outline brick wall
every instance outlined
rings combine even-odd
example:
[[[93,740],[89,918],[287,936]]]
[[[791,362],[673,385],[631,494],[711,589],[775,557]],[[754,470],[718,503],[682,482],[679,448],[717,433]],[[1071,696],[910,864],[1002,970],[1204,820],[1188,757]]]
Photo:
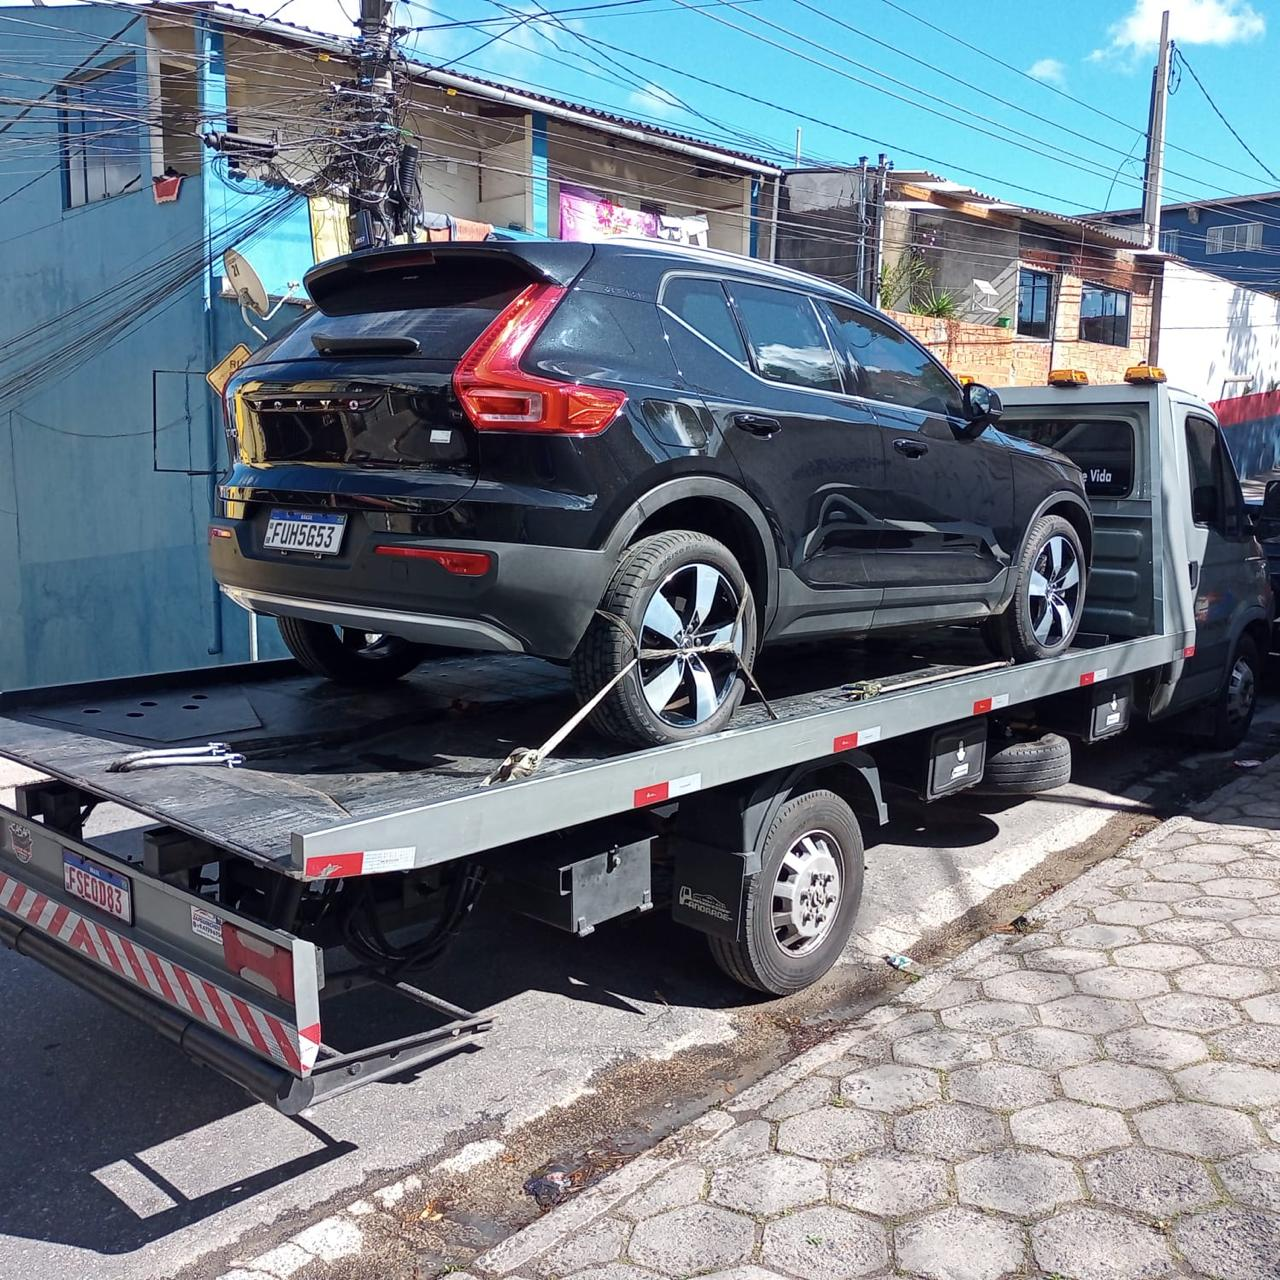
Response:
[[[1131,255],[1087,249],[1069,254],[1036,248],[1025,236],[1021,252],[1022,265],[1054,273],[1059,291],[1054,342],[1019,337],[1013,329],[960,321],[945,321],[896,311],[888,313],[958,375],[967,375],[990,385],[1044,385],[1051,366],[1084,369],[1093,383],[1120,382],[1127,367],[1145,361],[1151,320],[1151,268],[1136,263]],[[1087,281],[1130,291],[1130,342],[1127,348],[1078,340],[1082,286]]]

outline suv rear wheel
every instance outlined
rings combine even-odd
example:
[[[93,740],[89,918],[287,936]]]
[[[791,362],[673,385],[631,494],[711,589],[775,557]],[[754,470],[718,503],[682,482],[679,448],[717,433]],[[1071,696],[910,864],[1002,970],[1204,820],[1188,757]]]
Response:
[[[276,620],[281,636],[294,658],[309,672],[343,684],[365,686],[389,683],[412,671],[430,652],[430,648],[391,635],[368,633],[307,620],[281,617]]]
[[[596,708],[590,719],[599,731],[627,745],[667,745],[717,731],[730,720],[743,695],[742,662],[752,663],[758,639],[754,602],[743,571],[727,548],[708,536],[690,531],[672,531],[643,538],[625,552],[600,604],[600,611],[624,622],[645,655]],[[585,704],[635,657],[632,639],[617,623],[597,614],[574,655],[571,667],[577,696]]]

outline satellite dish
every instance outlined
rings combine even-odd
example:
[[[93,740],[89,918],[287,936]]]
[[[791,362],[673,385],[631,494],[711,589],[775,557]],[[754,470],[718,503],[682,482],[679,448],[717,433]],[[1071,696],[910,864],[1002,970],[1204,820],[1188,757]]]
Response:
[[[223,256],[224,274],[230,282],[239,303],[242,318],[248,327],[266,342],[267,334],[254,324],[249,315],[250,311],[264,319],[271,319],[285,302],[292,296],[300,283],[296,281],[290,281],[286,292],[272,308],[266,289],[257,273],[244,256],[235,249],[227,249]]]
[[[244,256],[234,249],[227,249],[223,256],[224,271],[242,307],[250,310],[260,317],[267,317],[270,310],[269,296],[260,278]]]

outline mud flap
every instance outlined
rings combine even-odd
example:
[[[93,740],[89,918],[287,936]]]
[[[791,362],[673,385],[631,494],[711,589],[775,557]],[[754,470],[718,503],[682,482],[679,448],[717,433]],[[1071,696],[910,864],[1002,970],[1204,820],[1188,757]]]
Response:
[[[676,839],[675,846],[672,916],[676,922],[702,932],[734,940],[741,936],[747,890],[750,879],[759,869],[759,855],[755,852],[737,852],[692,840]]]

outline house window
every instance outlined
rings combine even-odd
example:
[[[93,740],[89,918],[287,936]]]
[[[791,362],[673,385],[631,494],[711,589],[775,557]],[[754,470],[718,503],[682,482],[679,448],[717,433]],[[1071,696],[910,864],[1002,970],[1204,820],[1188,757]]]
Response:
[[[1206,228],[1206,254],[1211,255],[1252,251],[1260,249],[1262,245],[1262,223],[1255,221],[1213,226]]]
[[[141,181],[141,108],[135,63],[131,60],[58,87],[66,205],[73,208],[139,188]]]
[[[1049,339],[1052,320],[1053,277],[1047,273],[1025,269],[1019,271],[1018,290],[1017,333],[1024,336],[1045,339]]]
[[[1082,288],[1079,334],[1080,340],[1126,347],[1129,343],[1129,318],[1130,296],[1127,292],[1086,283]]]
[[[1179,234],[1177,230],[1161,231],[1160,240],[1160,251],[1166,254],[1177,255],[1179,251]]]

